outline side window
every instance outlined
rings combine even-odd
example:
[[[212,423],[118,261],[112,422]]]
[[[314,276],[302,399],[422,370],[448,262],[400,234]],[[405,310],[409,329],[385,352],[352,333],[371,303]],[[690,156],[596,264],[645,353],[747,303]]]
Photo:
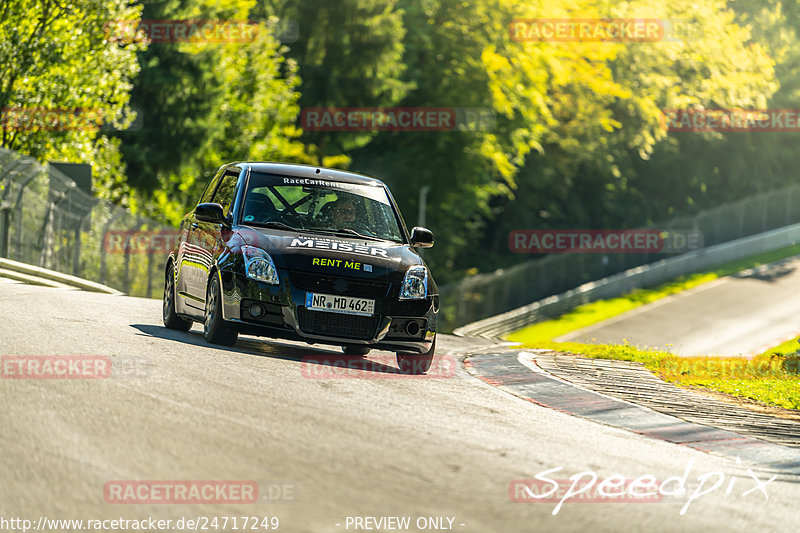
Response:
[[[201,196],[199,203],[206,203],[210,202],[213,194],[222,175],[222,172],[218,172],[214,177],[208,185]]]
[[[234,197],[234,193],[239,176],[239,173],[229,173],[224,175],[213,197],[212,202],[219,203],[223,208],[223,214],[227,217],[230,213]]]

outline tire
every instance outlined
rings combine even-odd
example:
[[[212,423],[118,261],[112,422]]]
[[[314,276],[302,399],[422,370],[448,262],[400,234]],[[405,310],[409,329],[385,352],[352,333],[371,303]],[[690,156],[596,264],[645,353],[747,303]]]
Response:
[[[370,348],[365,346],[359,345],[346,345],[342,346],[342,350],[345,355],[352,356],[366,356],[371,350]]]
[[[163,323],[166,328],[181,331],[188,331],[192,326],[193,321],[179,316],[175,313],[175,279],[173,266],[170,264],[166,273],[163,297],[162,314]]]
[[[238,332],[230,329],[226,326],[222,317],[222,305],[219,284],[216,273],[214,273],[209,284],[206,296],[206,300],[204,316],[204,337],[210,343],[228,346],[232,346],[236,343],[238,336]]]
[[[402,374],[409,374],[416,375],[423,374],[429,370],[432,364],[435,351],[436,341],[435,335],[429,351],[419,354],[415,354],[396,352],[398,366]]]

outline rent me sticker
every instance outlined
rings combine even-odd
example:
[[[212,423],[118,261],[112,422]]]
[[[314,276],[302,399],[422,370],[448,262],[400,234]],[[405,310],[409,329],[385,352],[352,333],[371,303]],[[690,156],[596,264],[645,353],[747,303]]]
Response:
[[[355,261],[338,259],[318,258],[312,258],[312,265],[329,267],[342,268],[359,271],[372,271],[372,266]]]

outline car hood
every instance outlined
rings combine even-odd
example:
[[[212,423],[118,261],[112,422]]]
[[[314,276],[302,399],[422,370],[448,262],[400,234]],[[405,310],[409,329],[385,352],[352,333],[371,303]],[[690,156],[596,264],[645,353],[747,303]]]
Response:
[[[260,248],[268,252],[273,259],[277,268],[361,278],[395,281],[401,281],[407,269],[411,266],[425,264],[416,250],[408,245],[346,237],[323,235],[310,232],[294,232],[243,226],[237,228],[243,243]]]

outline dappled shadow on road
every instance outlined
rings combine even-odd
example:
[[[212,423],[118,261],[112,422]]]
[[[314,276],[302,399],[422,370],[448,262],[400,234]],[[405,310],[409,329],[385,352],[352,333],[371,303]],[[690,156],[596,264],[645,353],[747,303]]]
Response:
[[[797,267],[797,258],[791,258],[774,263],[757,267],[735,275],[732,277],[743,279],[754,279],[771,283],[775,282],[794,273]]]
[[[264,340],[240,336],[235,345],[231,347],[216,346],[208,343],[200,331],[191,331],[185,332],[169,329],[162,326],[149,324],[131,324],[130,326],[139,331],[139,335],[164,339],[200,347],[224,350],[237,353],[293,361],[306,365],[317,365],[334,369],[346,369],[351,373],[366,372],[404,375],[397,367],[393,366],[394,356],[375,356],[367,358],[359,356],[348,356],[337,350],[308,347],[272,339]],[[324,377],[328,373],[308,370],[309,377]]]

